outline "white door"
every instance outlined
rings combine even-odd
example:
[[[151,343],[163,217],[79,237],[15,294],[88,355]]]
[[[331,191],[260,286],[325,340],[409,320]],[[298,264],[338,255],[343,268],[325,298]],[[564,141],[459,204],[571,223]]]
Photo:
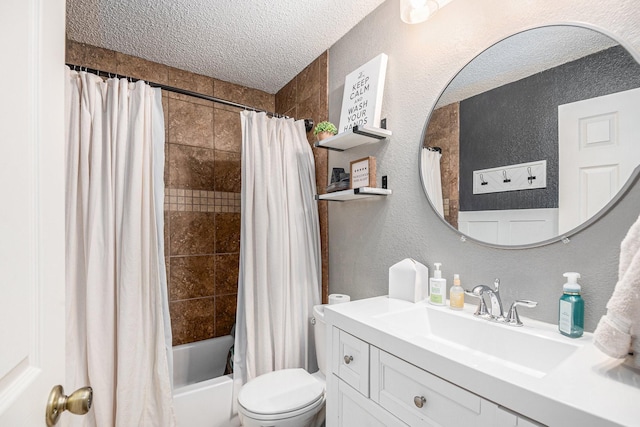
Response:
[[[2,71],[0,82],[0,290],[0,426],[45,426],[45,408],[50,389],[57,384],[63,384],[65,339],[64,308],[65,301],[64,266],[64,84],[64,0],[1,0],[0,5],[0,51],[2,55]]]
[[[574,228],[591,217],[599,211],[614,197],[630,176],[636,166],[640,165],[640,118],[637,113],[640,109],[640,89],[630,90],[558,106],[559,131],[559,233],[564,233]]]

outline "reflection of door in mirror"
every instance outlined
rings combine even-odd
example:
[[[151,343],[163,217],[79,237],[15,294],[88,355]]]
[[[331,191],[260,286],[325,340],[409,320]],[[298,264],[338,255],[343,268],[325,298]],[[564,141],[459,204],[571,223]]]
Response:
[[[640,87],[640,67],[631,54],[610,38],[588,29],[568,26],[552,26],[526,31],[501,41],[478,56],[455,77],[441,96],[429,119],[423,143],[425,147],[442,147],[441,172],[444,218],[451,226],[482,242],[501,245],[529,245],[555,238],[579,225],[575,222],[567,228],[558,230],[559,193],[564,189],[559,154],[558,108],[562,105],[599,97]],[[473,194],[473,171],[503,167],[537,161],[547,161],[546,188]],[[611,199],[611,190],[600,198],[600,204],[579,222],[587,220]],[[613,194],[624,185],[630,173],[619,175],[620,181]],[[630,164],[631,170],[640,164],[640,158],[634,158]],[[579,192],[579,186],[571,184],[566,191]],[[640,107],[631,107],[637,113]]]
[[[610,201],[630,177],[634,169],[640,162],[640,121],[637,116],[640,109],[640,88],[625,91],[559,106],[559,160],[560,164],[559,219],[559,232],[564,233],[574,228],[594,215]]]

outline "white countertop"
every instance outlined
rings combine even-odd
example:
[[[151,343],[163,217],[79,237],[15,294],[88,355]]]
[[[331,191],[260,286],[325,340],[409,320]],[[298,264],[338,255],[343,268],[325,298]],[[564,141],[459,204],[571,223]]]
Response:
[[[549,426],[640,426],[640,371],[630,368],[620,360],[608,357],[593,345],[591,334],[585,333],[583,337],[576,339],[565,337],[557,332],[557,326],[522,317],[524,325],[519,331],[547,334],[551,339],[568,340],[579,347],[573,354],[542,377],[501,368],[500,361],[478,365],[474,363],[473,355],[415,334],[416,324],[402,328],[384,321],[385,314],[426,306],[426,302],[414,304],[384,296],[355,301],[349,303],[326,306],[325,319],[328,327],[335,326],[375,346],[484,398]],[[473,317],[475,306],[466,303],[464,310],[457,312],[462,316],[469,316],[472,321],[487,322]],[[438,310],[451,310],[445,306],[431,308]],[[514,328],[506,325],[496,325],[496,327]]]

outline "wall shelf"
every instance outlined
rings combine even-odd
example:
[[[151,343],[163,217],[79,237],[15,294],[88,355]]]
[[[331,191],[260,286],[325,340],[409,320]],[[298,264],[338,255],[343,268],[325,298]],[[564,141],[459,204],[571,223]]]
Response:
[[[366,187],[344,190],[326,194],[316,195],[316,200],[341,201],[346,201],[359,199],[373,197],[379,197],[391,195],[392,191],[389,189]]]
[[[391,131],[383,128],[369,127],[360,127],[356,126],[349,131],[340,133],[334,136],[315,143],[315,147],[338,151],[344,151],[360,145],[377,142],[392,135]]]

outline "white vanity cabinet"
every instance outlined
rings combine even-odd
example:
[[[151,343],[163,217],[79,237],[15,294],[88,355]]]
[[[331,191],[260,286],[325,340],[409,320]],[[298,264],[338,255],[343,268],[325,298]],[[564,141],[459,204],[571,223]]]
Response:
[[[327,407],[327,427],[340,426],[348,427],[371,426],[396,426],[497,427],[495,423],[496,405],[396,357],[344,331],[334,327],[332,331],[331,360],[332,371]]]
[[[414,303],[382,296],[331,306],[325,308],[327,377],[326,427],[392,426],[485,427],[585,427],[637,427],[640,419],[640,375],[619,360],[609,358],[593,345],[591,334],[587,333],[579,339],[571,340],[558,334],[556,325],[525,318],[525,325],[519,329],[473,317],[476,306],[468,304],[459,312],[424,302]]]

